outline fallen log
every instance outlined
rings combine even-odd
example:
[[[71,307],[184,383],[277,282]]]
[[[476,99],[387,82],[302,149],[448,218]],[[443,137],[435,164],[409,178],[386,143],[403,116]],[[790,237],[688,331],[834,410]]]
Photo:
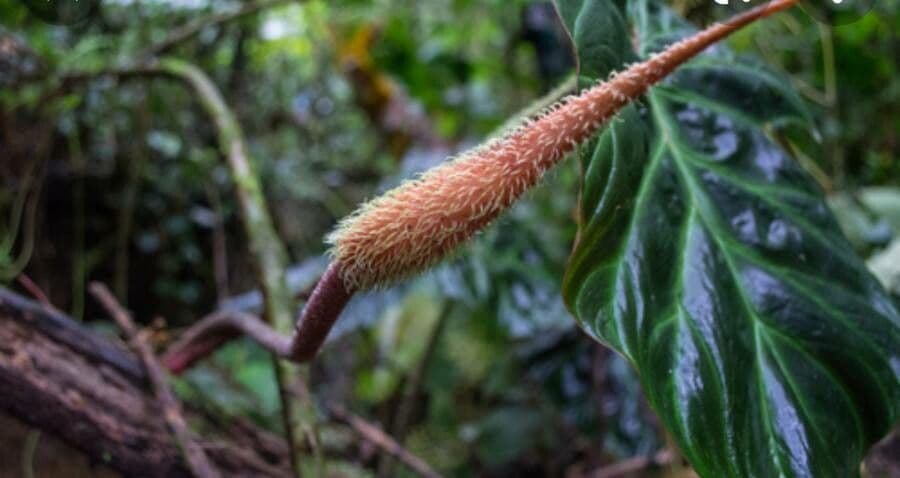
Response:
[[[138,359],[123,347],[101,337],[66,316],[0,287],[0,410],[50,434],[82,452],[94,462],[101,463],[128,476],[191,476],[179,450],[168,430],[147,382],[145,373]],[[226,437],[199,440],[213,464],[226,476],[286,476],[290,475],[285,447],[280,443],[273,447],[270,439],[256,447],[249,443],[246,435],[232,439]],[[259,437],[268,435],[260,430]]]

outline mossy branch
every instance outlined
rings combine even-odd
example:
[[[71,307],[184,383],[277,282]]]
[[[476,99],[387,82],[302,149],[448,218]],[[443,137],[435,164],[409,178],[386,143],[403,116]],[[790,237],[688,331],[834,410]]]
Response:
[[[215,125],[218,143],[232,174],[245,232],[249,240],[249,246],[263,291],[267,315],[271,317],[277,329],[287,331],[292,327],[291,297],[285,282],[287,256],[284,246],[276,232],[264,198],[261,186],[251,160],[247,154],[242,131],[232,111],[227,105],[217,87],[201,69],[188,62],[176,59],[165,58],[151,61],[132,67],[110,69],[98,72],[80,72],[67,74],[60,79],[64,86],[87,81],[100,77],[109,76],[125,79],[159,76],[171,77],[182,82],[195,93],[204,110]]]
[[[215,126],[219,146],[232,174],[242,222],[249,241],[249,247],[263,294],[266,318],[276,330],[286,334],[293,326],[293,301],[286,283],[287,253],[275,230],[254,165],[247,153],[240,125],[215,84],[200,68],[188,62],[170,58],[156,60],[150,60],[134,67],[108,70],[97,73],[80,73],[68,75],[62,78],[63,85],[85,81],[101,76],[115,76],[121,78],[137,78],[151,76],[167,76],[180,81],[193,91]],[[292,365],[276,360],[282,355],[272,352],[281,399],[287,437],[293,452],[294,418],[298,414],[292,409],[286,386],[291,380],[299,379],[299,372]],[[203,356],[211,354],[236,334],[212,334],[201,338]],[[291,453],[292,464],[296,470],[295,455]],[[163,363],[171,369],[169,362],[164,359]]]
[[[285,272],[287,265],[287,255],[283,244],[276,232],[263,195],[262,188],[253,164],[247,154],[240,125],[215,85],[201,69],[190,63],[174,59],[162,59],[157,64],[161,71],[182,80],[196,92],[199,101],[216,126],[219,146],[231,170],[245,232],[249,240],[249,249],[255,261],[258,278],[263,290],[266,313],[277,330],[288,331],[292,325],[291,297],[285,281]]]
[[[217,87],[201,69],[190,63],[174,59],[162,59],[157,63],[161,70],[180,79],[193,88],[206,112],[216,124],[219,146],[225,156],[231,171],[245,231],[263,294],[267,321],[274,326],[275,331],[286,333],[293,327],[293,301],[286,282],[287,254],[285,248],[274,227],[254,165],[248,156],[240,126],[231,110],[225,102]],[[291,382],[303,379],[299,370],[287,363],[277,363],[282,354],[272,350],[273,359],[281,402],[283,419],[288,441],[291,446],[290,458],[294,469],[299,470],[295,451],[295,418],[305,412],[295,408],[287,391]],[[229,339],[229,335],[213,335],[202,338],[210,354]],[[218,342],[210,341],[217,338],[224,339]],[[316,442],[315,438],[310,438],[311,444]],[[314,447],[317,457],[319,448]]]

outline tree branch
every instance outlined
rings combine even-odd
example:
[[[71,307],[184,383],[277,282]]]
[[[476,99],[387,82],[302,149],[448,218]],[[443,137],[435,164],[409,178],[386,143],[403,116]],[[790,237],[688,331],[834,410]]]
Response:
[[[195,19],[175,29],[163,40],[147,48],[137,55],[138,58],[151,58],[165,54],[178,45],[194,37],[207,28],[224,24],[256,13],[265,9],[292,1],[293,0],[260,0],[246,3],[236,10],[218,13]]]
[[[263,293],[267,321],[277,330],[286,332],[293,326],[292,299],[285,280],[287,261],[286,250],[276,232],[264,198],[261,185],[250,159],[247,155],[242,132],[239,124],[214,83],[201,69],[190,63],[173,59],[163,59],[158,62],[160,68],[183,81],[196,92],[202,105],[215,124],[220,147],[225,156],[232,173],[243,225],[249,240],[249,245]],[[291,447],[291,460],[296,471],[298,465],[295,453],[294,419],[300,412],[293,410],[287,391],[287,383],[301,379],[301,374],[291,366],[278,361],[279,354],[272,354],[281,401],[285,432]],[[223,342],[217,343],[205,341],[210,352]]]
[[[180,404],[168,385],[165,375],[156,359],[154,352],[141,335],[131,318],[129,313],[124,310],[111,293],[104,285],[95,282],[90,285],[89,289],[92,294],[103,306],[122,330],[132,348],[142,360],[146,372],[165,420],[181,450],[193,473],[198,478],[218,478],[220,474],[213,466],[203,450],[192,437],[184,417]]]
[[[49,298],[43,290],[26,274],[23,272],[16,276],[16,281],[30,294],[40,303],[47,308],[58,312],[58,310],[51,302]]]
[[[249,248],[255,259],[255,263],[265,302],[266,313],[278,329],[286,332],[292,328],[291,296],[284,281],[287,253],[276,232],[262,192],[262,188],[248,155],[239,124],[216,86],[202,70],[187,62],[170,58],[150,61],[143,64],[126,68],[114,68],[96,72],[77,72],[66,74],[61,78],[63,85],[69,85],[107,76],[128,79],[144,77],[165,76],[179,80],[195,92],[204,109],[216,127],[219,145],[232,173],[245,232],[250,242]]]
[[[661,467],[672,463],[676,456],[669,450],[662,450],[650,456],[638,456],[611,464],[595,470],[587,475],[591,478],[617,478],[638,471],[653,467]]]
[[[175,59],[150,60],[134,68],[112,69],[94,73],[76,73],[63,76],[63,84],[87,81],[95,77],[111,75],[123,78],[150,76],[169,76],[182,82],[196,93],[203,108],[215,125],[219,144],[233,176],[241,217],[264,298],[266,318],[277,330],[288,331],[293,327],[292,298],[288,290],[285,279],[287,253],[276,232],[263,195],[261,185],[247,154],[242,132],[238,122],[216,86],[201,69],[190,63]],[[279,355],[273,355],[273,363],[276,368],[285,419],[285,427],[289,442],[293,443],[293,430],[290,407],[285,389],[284,382],[297,379],[299,372],[276,360]],[[232,334],[224,333],[211,337],[203,337],[200,344],[189,349],[193,352],[204,351],[200,357],[207,355],[229,340],[236,337],[237,328]],[[213,329],[221,332],[221,326]]]
[[[378,427],[355,415],[348,412],[341,406],[332,404],[326,405],[330,416],[335,420],[348,426],[364,439],[399,461],[419,475],[426,478],[439,478],[442,477],[423,460],[409,451]]]
[[[148,392],[146,371],[133,354],[98,335],[66,316],[0,287],[0,391],[0,413],[6,413],[57,438],[78,449],[93,461],[104,464],[130,476],[152,476],[185,477],[191,475],[173,438],[159,418],[159,411],[152,394]],[[200,438],[200,444],[215,467],[227,476],[285,477],[290,475],[284,440],[255,428],[252,435],[264,435],[278,446],[262,447],[244,440],[251,432],[236,436],[234,431],[224,430],[215,441]]]
[[[201,320],[181,335],[179,340],[170,346],[163,358],[164,365],[173,373],[181,373],[216,350],[224,343],[245,334],[271,353],[290,362],[301,363],[312,359],[321,346],[339,315],[352,295],[345,287],[340,276],[338,265],[333,263],[328,267],[312,293],[291,337],[283,336],[251,315],[228,311],[214,313]]]
[[[234,311],[220,311],[203,318],[181,335],[177,341],[171,345],[162,359],[163,364],[170,372],[178,374],[191,367],[197,360],[210,354],[223,344],[243,334],[248,336],[258,344],[268,351],[277,356],[283,358],[287,357],[290,345],[287,337],[281,335],[258,318],[252,315]]]
[[[266,314],[278,330],[290,330],[292,323],[290,306],[291,298],[284,281],[287,255],[284,247],[276,232],[263,195],[261,185],[246,150],[240,126],[215,85],[203,71],[190,63],[173,59],[163,59],[158,62],[159,68],[183,81],[197,93],[200,102],[216,126],[220,148],[225,156],[232,173],[245,232],[250,240],[249,248],[254,257],[266,304]]]

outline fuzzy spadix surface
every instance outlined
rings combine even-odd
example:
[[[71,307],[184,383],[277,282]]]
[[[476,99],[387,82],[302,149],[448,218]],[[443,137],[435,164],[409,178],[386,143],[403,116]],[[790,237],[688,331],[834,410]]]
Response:
[[[359,210],[342,221],[328,239],[336,262],[340,264],[341,275],[348,289],[357,290],[390,283],[421,271],[437,262],[490,223],[540,180],[543,175],[579,144],[592,136],[621,109],[677,67],[707,47],[748,23],[791,6],[797,0],[775,0],[736,17],[727,23],[715,24],[672,45],[643,62],[635,64],[577,95],[565,98],[538,117],[496,139],[440,165],[361,206]]]

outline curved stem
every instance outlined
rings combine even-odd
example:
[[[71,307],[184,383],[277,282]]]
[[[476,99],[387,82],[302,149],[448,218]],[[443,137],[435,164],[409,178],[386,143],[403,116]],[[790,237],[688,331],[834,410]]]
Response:
[[[328,267],[312,293],[297,323],[294,334],[288,338],[254,316],[238,312],[225,311],[214,313],[201,320],[181,335],[180,339],[168,348],[161,362],[170,372],[177,374],[186,370],[198,361],[210,355],[224,344],[243,335],[247,335],[261,346],[276,356],[294,362],[305,362],[311,360],[322,346],[329,332],[353,294],[344,284],[340,274],[340,263],[332,263]]]
[[[289,357],[293,360],[300,362],[311,360],[324,342],[329,332],[354,292],[346,286],[340,272],[340,263],[332,262],[328,267],[312,293],[301,317],[297,322],[296,328],[290,344]]]
[[[171,346],[161,360],[164,366],[172,373],[178,374],[186,370],[199,360],[211,354],[225,343],[244,335],[248,336],[265,349],[279,357],[286,357],[289,349],[289,339],[279,334],[271,327],[255,316],[239,312],[221,311],[212,314],[200,320],[192,327],[182,334],[178,341]]]

